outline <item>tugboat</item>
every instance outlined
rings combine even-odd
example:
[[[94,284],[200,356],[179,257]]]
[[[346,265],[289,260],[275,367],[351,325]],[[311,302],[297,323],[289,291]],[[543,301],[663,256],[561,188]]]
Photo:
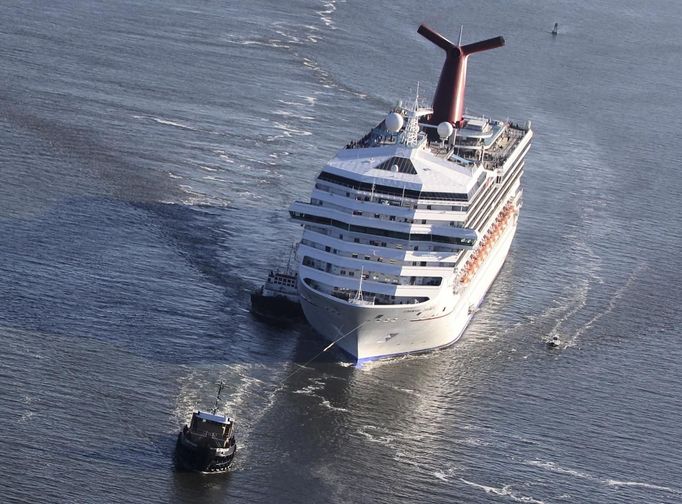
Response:
[[[561,346],[561,342],[558,336],[554,335],[551,339],[547,340],[546,343],[549,348],[558,348]]]
[[[224,383],[221,381],[215,403],[211,413],[198,410],[193,413],[190,424],[184,426],[177,438],[175,456],[177,469],[205,473],[221,473],[227,471],[236,453],[236,445],[234,435],[234,420],[227,416],[218,414],[217,409]]]
[[[271,270],[264,285],[251,293],[251,310],[253,314],[275,325],[285,325],[303,319],[303,312],[300,304],[297,286],[298,278],[296,271],[291,268],[291,252],[286,268],[282,270]]]

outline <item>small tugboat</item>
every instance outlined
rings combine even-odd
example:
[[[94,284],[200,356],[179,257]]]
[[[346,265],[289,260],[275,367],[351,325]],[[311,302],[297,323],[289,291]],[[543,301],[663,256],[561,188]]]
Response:
[[[189,426],[185,425],[179,434],[176,444],[175,458],[178,469],[205,473],[219,473],[227,471],[236,453],[236,445],[234,435],[234,419],[217,413],[217,407],[224,384],[221,381],[212,413],[197,411],[193,413]]]
[[[284,325],[294,322],[303,318],[303,314],[299,299],[297,287],[298,275],[291,267],[291,252],[285,270],[271,270],[264,285],[251,293],[251,311],[257,316],[273,324]]]
[[[560,347],[561,343],[560,338],[556,335],[554,335],[551,339],[547,340],[546,343],[549,348],[556,348]]]

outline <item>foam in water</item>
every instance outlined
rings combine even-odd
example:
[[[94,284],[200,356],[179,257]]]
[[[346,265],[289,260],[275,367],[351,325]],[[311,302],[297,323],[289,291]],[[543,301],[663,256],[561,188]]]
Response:
[[[646,264],[639,264],[637,268],[630,274],[623,286],[620,287],[611,297],[605,310],[597,314],[592,318],[582,327],[577,330],[574,339],[576,339],[583,334],[584,331],[590,328],[604,316],[612,312],[618,302],[627,291],[635,280],[646,268]]]
[[[610,486],[617,487],[625,486],[630,487],[637,487],[660,491],[672,493],[677,494],[682,494],[681,490],[677,490],[670,487],[647,483],[643,482],[627,481],[622,481],[610,479],[604,482]]]
[[[332,17],[333,13],[336,11],[336,7],[335,2],[331,1],[326,1],[328,2],[324,2],[323,7],[326,9],[322,10],[316,11],[319,16],[322,22],[330,29],[336,29],[333,22]]]
[[[493,494],[499,496],[510,497],[513,501],[524,502],[532,504],[545,504],[543,500],[538,500],[528,496],[518,496],[513,493],[511,489],[511,485],[506,485],[500,488],[488,486],[476,483],[460,478],[461,481],[468,485],[482,490],[489,494]]]
[[[583,472],[576,470],[562,467],[558,465],[553,462],[547,462],[535,460],[526,461],[527,464],[554,472],[568,475],[578,477],[578,478],[595,479],[591,476]]]
[[[643,482],[629,481],[624,481],[613,479],[601,479],[582,471],[563,467],[553,462],[535,460],[525,461],[526,464],[541,468],[552,472],[589,480],[613,487],[637,487],[678,494],[682,494],[681,491],[670,487]]]
[[[355,431],[360,434],[366,438],[369,442],[385,445],[390,445],[394,438],[391,436],[383,435],[385,436],[376,436],[365,431],[370,430],[377,430],[377,427],[371,425],[367,425]]]
[[[325,407],[333,411],[346,412],[350,411],[349,410],[345,408],[341,407],[336,407],[332,405],[331,404],[329,400],[325,399],[320,403]]]

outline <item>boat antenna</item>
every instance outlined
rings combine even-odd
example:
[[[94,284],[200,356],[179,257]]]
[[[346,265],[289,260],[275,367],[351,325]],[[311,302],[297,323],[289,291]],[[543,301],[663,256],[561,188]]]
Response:
[[[362,266],[361,269],[361,273],[360,278],[359,285],[358,289],[354,298],[354,301],[363,301],[362,286],[363,279],[364,275],[364,266]]]
[[[418,107],[419,91],[419,80],[417,83],[417,89],[412,110],[408,112],[408,120],[402,135],[402,142],[409,147],[415,147],[418,142],[419,129],[418,114],[419,105]]]
[[[213,416],[217,414],[219,399],[220,401],[220,395],[224,386],[224,381],[221,380],[220,384],[219,382],[219,387],[212,412]]]
[[[288,274],[290,270],[290,268],[292,255],[294,251],[296,246],[296,242],[294,241],[289,251],[289,254],[286,268]]]

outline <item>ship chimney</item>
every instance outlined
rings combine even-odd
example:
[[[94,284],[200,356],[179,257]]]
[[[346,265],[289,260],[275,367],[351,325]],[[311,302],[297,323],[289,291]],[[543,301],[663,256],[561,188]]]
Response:
[[[433,112],[430,123],[437,125],[443,122],[448,122],[458,128],[463,126],[464,97],[466,81],[467,60],[471,54],[503,46],[505,42],[501,36],[461,46],[454,44],[424,24],[421,24],[417,32],[446,52],[446,56],[432,104]]]

